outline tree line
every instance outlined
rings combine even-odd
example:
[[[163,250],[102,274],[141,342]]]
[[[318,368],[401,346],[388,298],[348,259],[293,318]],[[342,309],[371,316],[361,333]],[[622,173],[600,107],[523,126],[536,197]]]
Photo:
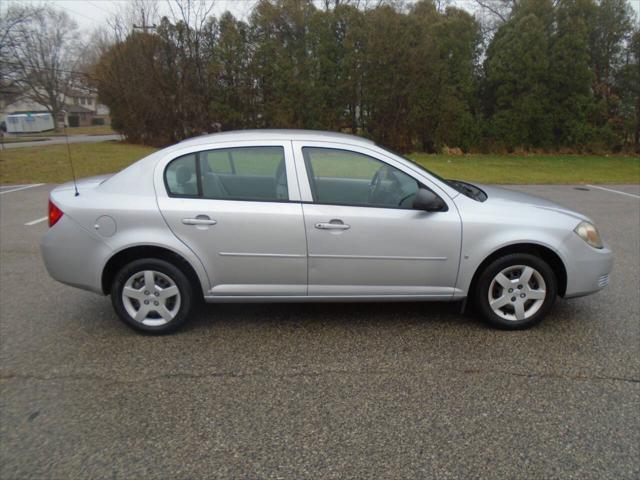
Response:
[[[362,135],[397,150],[438,152],[447,147],[471,151],[543,150],[548,151],[640,151],[640,33],[628,0],[475,0],[496,14],[491,22],[480,21],[481,16],[436,0],[362,2],[351,0],[258,0],[244,21],[227,12],[216,18],[209,9],[194,17],[189,9],[194,0],[176,2],[182,15],[159,19],[156,25],[134,30],[124,29],[92,53],[84,71],[102,100],[110,109],[114,127],[134,142],[163,145],[206,132],[251,128],[307,128],[349,132]]]

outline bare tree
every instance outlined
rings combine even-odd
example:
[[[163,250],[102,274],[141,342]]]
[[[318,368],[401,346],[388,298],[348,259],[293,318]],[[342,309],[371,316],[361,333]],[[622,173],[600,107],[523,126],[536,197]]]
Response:
[[[12,59],[12,51],[15,44],[17,32],[19,28],[29,21],[33,14],[34,9],[22,6],[18,6],[14,4],[10,6],[4,14],[0,15],[0,100],[9,103],[18,97],[19,90],[16,85],[16,66]]]
[[[78,69],[82,72],[86,74],[87,79],[90,79],[91,73],[94,67],[99,61],[101,57],[110,47],[116,43],[113,33],[105,27],[101,27],[93,30],[88,36],[83,45],[81,57],[79,60]]]
[[[112,31],[114,38],[118,41],[123,41],[135,28],[147,33],[155,28],[160,19],[159,4],[156,0],[131,0],[120,4],[116,14],[108,20],[108,24]]]
[[[172,18],[174,22],[182,21],[193,29],[198,32],[203,30],[206,23],[213,12],[215,2],[211,0],[167,0],[167,4]]]
[[[497,21],[503,23],[506,21],[510,12],[516,4],[516,0],[475,0],[475,2],[482,11],[486,12],[493,17],[493,22]]]
[[[509,18],[513,10],[517,5],[518,0],[473,0],[477,6],[474,10],[474,14],[480,24],[484,48],[487,48],[493,36],[501,25],[505,23]]]
[[[77,52],[79,44],[77,24],[64,12],[46,6],[41,8],[24,7],[29,11],[28,19],[16,26],[11,35],[12,41],[8,43],[9,53],[9,61],[14,68],[15,83],[21,90],[24,97],[45,107],[52,115],[55,127],[57,130],[60,115],[63,111],[67,93],[73,82],[77,80],[76,66],[78,59]]]

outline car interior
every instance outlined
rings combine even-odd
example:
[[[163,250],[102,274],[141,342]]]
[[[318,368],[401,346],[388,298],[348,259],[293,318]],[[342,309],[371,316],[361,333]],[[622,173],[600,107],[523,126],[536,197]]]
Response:
[[[248,157],[246,150],[259,150],[253,147],[233,149],[224,149],[213,152],[204,152],[196,158],[194,154],[174,160],[167,169],[167,184],[172,194],[184,196],[198,196],[198,189],[196,177],[196,161],[198,161],[202,184],[202,193],[204,198],[216,199],[277,200],[288,200],[288,192],[284,154],[280,147],[265,147],[260,151],[255,153],[254,158]],[[225,155],[224,162],[220,163],[221,155]],[[177,162],[181,162],[172,169],[171,165]],[[241,155],[240,159],[235,158],[239,151]],[[182,159],[188,157],[188,161],[182,162]],[[175,168],[175,173],[172,179],[172,172]]]
[[[284,153],[280,147],[244,147],[246,148],[223,149],[180,157],[169,164],[166,175],[167,185],[172,195],[187,196],[198,196],[197,171],[201,174],[202,196],[209,199],[264,200],[288,200],[288,191]],[[416,180],[400,171],[373,158],[353,152],[316,148],[303,148],[303,155],[311,180],[311,185],[314,201],[324,204],[349,205],[394,208],[411,208],[415,196],[421,186]]]
[[[324,148],[302,148],[306,167],[312,180],[311,187],[314,200],[319,203],[327,204],[350,205],[392,208],[411,208],[415,196],[420,187],[417,181],[399,170],[371,157],[357,153]]]

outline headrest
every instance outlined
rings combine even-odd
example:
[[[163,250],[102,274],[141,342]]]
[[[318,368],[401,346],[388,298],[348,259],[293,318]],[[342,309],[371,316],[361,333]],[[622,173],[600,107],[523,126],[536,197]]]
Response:
[[[189,181],[191,179],[192,173],[189,167],[182,165],[177,169],[176,174],[176,180],[178,184],[183,185]]]

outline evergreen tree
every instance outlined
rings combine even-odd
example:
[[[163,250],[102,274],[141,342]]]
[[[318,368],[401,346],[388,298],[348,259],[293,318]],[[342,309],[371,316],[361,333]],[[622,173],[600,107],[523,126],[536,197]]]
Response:
[[[616,91],[620,93],[620,104],[619,113],[622,120],[622,127],[621,142],[623,146],[632,148],[636,153],[640,153],[640,30],[636,30],[630,40],[626,49],[624,57],[624,64],[619,67],[616,73],[614,82]]]
[[[273,3],[266,0],[262,0],[255,7],[250,19],[251,35],[255,48],[252,60],[252,70],[256,80],[258,91],[258,107],[261,113],[258,127],[302,128],[309,123],[314,113],[307,108],[307,102],[313,95],[312,61],[308,54],[309,50],[309,25],[316,10],[311,0],[279,0]]]
[[[219,124],[222,130],[230,130],[251,127],[256,123],[255,100],[256,93],[250,72],[251,46],[249,42],[249,27],[243,22],[237,20],[227,11],[220,19],[218,26],[218,35],[212,45],[213,58],[209,67],[214,79],[214,90],[210,104],[210,118]]]
[[[450,146],[460,147],[467,150],[479,141],[478,108],[475,98],[478,92],[478,65],[479,47],[481,39],[479,23],[464,10],[448,7],[435,26],[435,36],[445,74],[442,79],[438,125],[435,132],[438,143]]]
[[[574,147],[583,147],[594,139],[593,126],[588,122],[595,112],[596,106],[591,87],[593,76],[589,63],[588,26],[588,17],[594,6],[593,0],[565,0],[556,7],[556,29],[551,42],[551,53],[549,77],[549,86],[552,104],[554,140],[555,145]]]
[[[592,88],[597,101],[598,109],[592,120],[593,124],[598,128],[602,143],[617,148],[621,148],[624,125],[624,121],[620,113],[620,93],[615,86],[616,73],[623,63],[625,46],[631,37],[633,24],[631,8],[627,0],[599,0],[596,8],[590,18],[589,30],[591,67],[594,75],[594,79]]]
[[[550,0],[523,0],[508,21],[500,27],[489,47],[485,63],[486,91],[488,96],[489,134],[496,144],[511,149],[518,147],[548,147],[552,145],[553,118],[550,107],[549,69],[550,65],[549,45],[553,16],[553,8]]]
[[[407,8],[388,2],[366,10],[348,2],[335,2],[331,8],[317,9],[312,0],[259,0],[246,23],[227,13],[195,26],[164,18],[155,32],[135,33],[114,45],[101,58],[93,73],[102,100],[111,108],[114,124],[134,141],[161,145],[214,129],[281,127],[351,131],[396,149],[438,151],[445,145],[469,150],[474,148],[611,149],[638,147],[640,106],[640,41],[634,29],[628,0],[519,0],[505,16],[483,54],[479,21],[462,9],[451,7],[442,10],[436,0],[421,0]],[[482,70],[478,64],[480,57],[485,58]]]

